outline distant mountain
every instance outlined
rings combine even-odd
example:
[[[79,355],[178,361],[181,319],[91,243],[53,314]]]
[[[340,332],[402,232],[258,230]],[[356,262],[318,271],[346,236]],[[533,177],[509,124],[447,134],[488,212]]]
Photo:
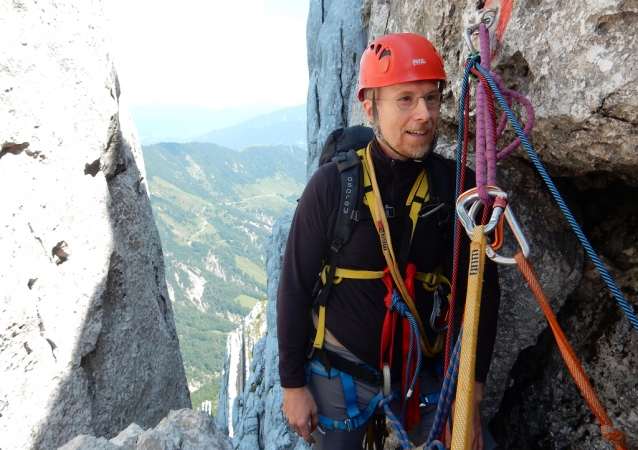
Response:
[[[236,150],[253,145],[269,145],[292,144],[306,147],[306,105],[298,105],[254,117],[239,124],[225,128],[213,130],[197,138],[196,142],[210,142]]]
[[[229,127],[259,115],[280,109],[282,105],[276,105],[269,102],[241,107],[228,107],[221,109],[213,109],[197,105],[181,104],[157,104],[142,106],[129,106],[142,145],[148,145],[160,142],[191,142],[204,133],[214,129]]]
[[[238,152],[209,143],[163,143],[142,147],[151,196],[151,204],[163,246],[167,285],[173,304],[181,350],[194,406],[207,399],[216,401],[227,335],[265,294],[266,286],[264,248],[276,218],[293,209],[305,183],[306,149],[291,145],[250,147]]]

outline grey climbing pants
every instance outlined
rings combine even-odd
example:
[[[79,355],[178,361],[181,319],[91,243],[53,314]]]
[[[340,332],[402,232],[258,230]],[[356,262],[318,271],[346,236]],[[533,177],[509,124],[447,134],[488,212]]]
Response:
[[[333,420],[345,420],[348,416],[346,410],[346,405],[341,378],[337,376],[330,378],[312,372],[308,385],[316,403],[320,414]],[[350,431],[340,430],[327,430],[321,424],[312,434],[316,442],[314,446],[314,450],[358,450],[362,448],[362,443],[368,427],[363,425]],[[427,441],[435,418],[437,404],[422,407],[420,413],[420,423],[407,432],[412,443],[417,446],[421,445]],[[355,379],[357,402],[359,410],[364,410],[368,404],[379,392],[380,387]],[[419,380],[420,393],[424,395],[439,392],[443,381],[433,370],[421,373]],[[327,349],[355,362],[363,363],[351,353],[345,349],[324,343]],[[484,450],[493,450],[497,448],[497,444],[487,429],[483,427]],[[401,412],[401,402],[397,401],[390,404],[390,408],[395,416],[399,416]],[[392,391],[401,393],[401,387],[398,383],[392,385]]]

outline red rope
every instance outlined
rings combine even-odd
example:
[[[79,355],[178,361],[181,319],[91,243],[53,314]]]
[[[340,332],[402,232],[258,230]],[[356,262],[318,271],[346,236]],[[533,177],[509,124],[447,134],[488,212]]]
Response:
[[[450,297],[447,320],[448,324],[446,339],[444,365],[444,373],[446,373],[450,358],[453,336],[454,315],[455,303],[457,292],[457,288],[459,267],[461,234],[462,230],[460,221],[457,220],[455,224],[455,235],[460,236],[455,243],[453,258],[453,268]],[[462,147],[461,170],[459,189],[456,195],[457,199],[464,190],[465,178],[465,171],[469,142],[470,99],[469,92],[465,99],[464,108],[464,127]]]
[[[514,257],[523,275],[537,299],[545,314],[564,360],[574,380],[592,411],[601,424],[601,433],[603,437],[613,443],[617,450],[627,449],[626,438],[622,431],[615,428],[593,388],[585,372],[567,339],[559,325],[534,271],[522,252],[515,255]]]

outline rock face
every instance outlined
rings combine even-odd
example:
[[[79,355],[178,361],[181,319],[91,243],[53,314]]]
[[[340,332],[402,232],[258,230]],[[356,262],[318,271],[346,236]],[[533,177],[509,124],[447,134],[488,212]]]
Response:
[[[266,315],[266,300],[257,302],[247,317],[243,319],[239,327],[228,335],[217,409],[216,422],[220,429],[226,431],[229,436],[233,437],[232,416],[232,406],[236,397],[242,393],[246,385],[246,381],[250,375],[249,370],[256,344],[265,335],[267,326]]]
[[[211,416],[206,412],[187,409],[173,411],[154,428],[145,431],[136,424],[132,424],[108,442],[105,438],[97,438],[85,435],[79,436],[57,450],[231,450],[230,440],[218,431]]]
[[[114,437],[127,423],[135,422],[145,427],[155,426],[172,409],[191,407],[165,280],[161,245],[151,212],[141,152],[131,120],[121,104],[119,83],[110,54],[101,2],[21,0],[0,4],[0,119],[1,123],[0,184],[4,197],[0,220],[0,284],[3,288],[0,303],[0,441],[3,449],[54,449],[80,434]]]
[[[366,30],[362,28],[361,15],[361,0],[311,0],[307,25],[308,64],[310,77],[307,104],[307,121],[308,133],[307,137],[309,152],[307,169],[309,177],[317,168],[321,148],[327,137],[334,129],[348,125],[356,97],[357,81],[356,76],[362,51],[366,44]]]
[[[288,215],[277,221],[273,228],[273,234],[267,245],[267,291],[268,297],[267,310],[267,334],[256,345],[253,351],[253,357],[250,367],[250,376],[242,394],[236,398],[233,406],[232,423],[234,434],[232,441],[233,448],[244,450],[264,449],[275,450],[310,449],[308,445],[294,433],[284,418],[281,410],[283,391],[279,383],[276,317],[276,299],[282,258],[292,217]]]
[[[309,175],[315,171],[323,140],[334,127],[366,123],[355,94],[358,59],[365,45],[380,35],[393,32],[415,32],[427,36],[441,52],[449,77],[439,126],[442,136],[438,151],[447,155],[454,153],[462,69],[467,52],[462,32],[476,20],[477,8],[490,7],[498,10],[493,46],[492,70],[500,74],[505,85],[524,94],[535,106],[537,118],[531,141],[566,200],[634,310],[638,309],[637,249],[638,238],[635,203],[638,168],[636,88],[638,84],[635,27],[638,17],[638,4],[634,1],[611,2],[590,0],[585,7],[548,1],[370,0],[344,2],[311,0],[307,32],[310,81],[308,104]],[[638,447],[638,417],[631,406],[638,403],[637,335],[599,277],[526,156],[521,150],[498,165],[500,186],[510,193],[510,203],[532,247],[532,264],[566,334],[614,423],[626,433],[629,448]],[[514,268],[500,268],[503,293],[497,342],[482,410],[502,448],[523,449],[548,448],[610,448],[565,367],[538,305],[520,274]],[[282,421],[275,415],[268,420],[261,391],[265,374],[277,370],[268,366],[269,357],[252,361],[254,392],[242,396],[238,430],[245,425],[261,448],[292,448],[304,444],[289,433],[280,446],[268,447],[269,430]],[[517,251],[512,242],[507,242],[502,252],[509,256]],[[269,401],[280,386],[273,385]],[[269,284],[276,278],[269,272]]]

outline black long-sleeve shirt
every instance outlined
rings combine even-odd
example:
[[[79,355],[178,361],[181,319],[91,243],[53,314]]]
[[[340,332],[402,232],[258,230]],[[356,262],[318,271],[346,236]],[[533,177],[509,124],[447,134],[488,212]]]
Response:
[[[320,167],[311,178],[301,197],[293,219],[285,251],[277,299],[277,315],[280,378],[282,387],[300,387],[306,384],[305,354],[313,326],[310,314],[313,302],[312,292],[332,241],[340,199],[340,177],[335,162]],[[383,300],[388,290],[380,279],[366,280],[344,279],[340,283],[332,286],[326,308],[326,327],[342,345],[360,359],[373,367],[379,367],[382,328],[387,309]],[[399,209],[406,209],[406,200],[418,175],[425,166],[425,162],[394,160],[384,154],[374,139],[372,147],[372,157],[383,204]],[[485,382],[488,372],[495,339],[500,292],[496,265],[488,259],[486,263],[480,317],[475,380]],[[386,266],[377,231],[372,220],[360,220],[348,243],[340,249],[338,267],[348,269],[382,271]],[[418,220],[407,261],[415,264],[419,272],[433,272],[442,264],[445,247],[453,245],[451,240],[445,240],[435,214]],[[415,285],[416,306],[431,343],[436,335],[428,326],[434,297],[417,281]],[[468,268],[469,240],[463,231],[462,248],[457,301],[464,305]],[[397,257],[405,228],[406,215],[397,214],[394,218],[388,219],[392,241]],[[466,188],[474,187],[474,174],[467,169]],[[401,364],[400,345],[395,345],[393,362]],[[455,171],[455,162],[449,159],[450,169],[447,173],[434,176],[448,176]],[[426,358],[423,364],[433,363]]]

